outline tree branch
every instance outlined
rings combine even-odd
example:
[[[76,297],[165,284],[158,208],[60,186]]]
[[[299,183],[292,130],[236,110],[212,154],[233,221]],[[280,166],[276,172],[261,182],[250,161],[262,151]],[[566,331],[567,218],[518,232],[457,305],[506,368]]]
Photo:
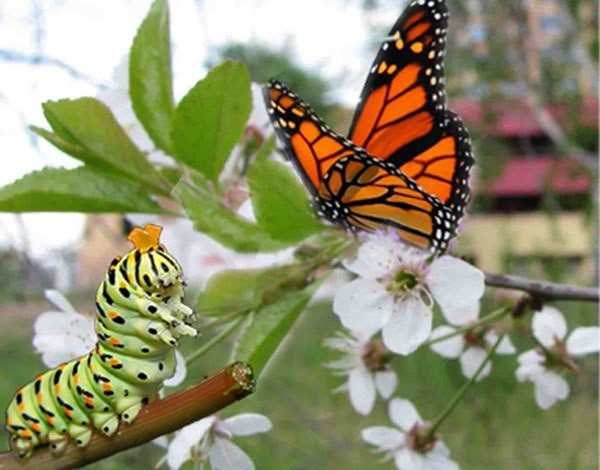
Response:
[[[575,300],[599,302],[599,292],[597,288],[573,286],[538,280],[533,280],[517,276],[500,274],[485,273],[485,285],[523,291],[543,300]]]
[[[99,84],[95,79],[81,72],[72,66],[59,59],[54,58],[39,54],[28,54],[18,51],[3,49],[0,48],[0,61],[22,63],[29,64],[33,66],[43,65],[58,68],[64,71],[74,78],[80,80],[90,83],[99,88],[103,88],[103,85]]]
[[[161,435],[169,433],[200,419],[206,417],[247,396],[254,392],[254,382],[252,368],[247,363],[235,362],[205,380],[182,391],[152,403],[142,409],[139,415],[131,425],[121,424],[117,432],[110,438],[95,432],[89,444],[84,448],[78,448],[70,440],[61,456],[54,456],[47,447],[35,451],[33,456],[28,461],[20,461],[13,452],[0,453],[0,468],[4,470],[43,469],[52,470],[78,468],[82,466],[109,456],[129,448],[143,444]]]

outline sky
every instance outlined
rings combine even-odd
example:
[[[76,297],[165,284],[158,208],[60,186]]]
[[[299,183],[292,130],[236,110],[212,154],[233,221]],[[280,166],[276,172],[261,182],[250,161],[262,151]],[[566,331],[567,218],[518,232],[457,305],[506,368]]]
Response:
[[[4,159],[0,179],[0,185],[5,185],[34,170],[49,166],[75,167],[78,163],[27,131],[26,125],[48,127],[41,111],[41,103],[47,100],[97,95],[100,88],[111,89],[114,68],[123,61],[137,28],[151,5],[151,0],[122,0],[115,2],[68,0],[5,0],[0,3],[0,50],[30,55],[39,53],[67,64],[84,77],[77,77],[58,67],[0,60],[0,151]],[[170,0],[175,98],[180,99],[189,88],[207,72],[202,63],[214,47],[231,42],[258,42],[278,48],[282,44],[291,45],[290,52],[298,63],[336,82],[334,99],[348,105],[355,103],[373,57],[373,50],[382,38],[373,32],[373,25],[391,25],[402,10],[405,1],[397,1],[393,7],[367,14],[360,8],[361,0],[307,0],[301,1],[263,0]],[[18,215],[0,214],[0,246],[10,245],[29,250],[32,256],[39,257],[61,247],[77,245],[81,240],[84,227],[84,216],[76,214],[43,213]],[[36,20],[42,28],[35,28]]]

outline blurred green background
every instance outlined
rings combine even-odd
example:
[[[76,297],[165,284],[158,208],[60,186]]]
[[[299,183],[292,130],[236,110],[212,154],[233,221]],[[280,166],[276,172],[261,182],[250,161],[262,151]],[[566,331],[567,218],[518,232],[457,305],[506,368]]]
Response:
[[[390,425],[384,403],[379,400],[371,416],[361,417],[351,407],[346,393],[331,393],[342,381],[322,365],[339,356],[322,346],[323,339],[333,335],[340,325],[326,303],[319,303],[304,312],[292,334],[267,368],[265,377],[260,379],[255,394],[223,411],[224,417],[243,412],[256,412],[268,415],[274,428],[267,434],[239,438],[234,441],[251,456],[259,469],[306,469],[375,468],[379,458],[359,437],[360,429],[375,425]],[[598,360],[594,355],[579,362],[582,374],[568,378],[572,388],[569,398],[544,412],[535,406],[532,383],[519,384],[515,378],[516,356],[501,356],[494,359],[492,375],[470,389],[464,401],[441,427],[440,432],[454,459],[464,469],[595,469],[598,461]],[[393,364],[400,378],[395,396],[412,400],[425,420],[436,416],[464,382],[458,361],[446,360],[426,349],[406,358],[397,358]],[[31,325],[36,314],[47,309],[47,304],[38,302],[4,304],[0,308],[6,315],[0,335],[0,356],[20,366],[3,370],[0,386],[0,404],[8,403],[17,388],[45,368],[31,346]],[[124,452],[88,467],[93,469],[152,468],[162,457],[163,451],[151,443],[142,447]],[[190,384],[219,369],[231,346],[231,341],[214,350],[189,369],[186,383]],[[587,305],[564,303],[561,307],[571,328],[580,323],[588,324],[594,309]],[[192,352],[205,338],[187,339],[182,344],[183,352]],[[521,350],[532,347],[530,341],[512,335],[513,340]],[[0,432],[0,450],[8,447],[6,431]],[[74,304],[84,310],[90,303],[81,299]],[[392,468],[389,463],[381,468]]]

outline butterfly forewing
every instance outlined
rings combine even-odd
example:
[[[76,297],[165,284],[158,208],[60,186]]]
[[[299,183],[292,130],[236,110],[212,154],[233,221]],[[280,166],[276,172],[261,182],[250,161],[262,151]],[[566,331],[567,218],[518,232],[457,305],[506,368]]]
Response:
[[[334,163],[345,156],[354,152],[354,147],[350,141],[331,130],[304,101],[280,82],[271,80],[264,90],[265,99],[270,117],[277,134],[284,147],[285,153],[297,169],[313,196],[317,194],[324,176]]]
[[[468,174],[473,162],[467,133],[459,118],[447,110],[444,89],[444,64],[448,11],[444,0],[426,1],[417,0],[410,3],[391,30],[388,37],[379,50],[361,94],[361,99],[351,126],[349,137],[355,144],[362,147],[373,156],[393,163],[431,194],[437,196],[443,203],[453,207],[462,207],[468,198]]]
[[[448,14],[445,2],[436,0],[427,2],[413,1],[399,18],[379,50],[361,94],[361,98],[349,132],[349,137],[355,144],[364,148],[375,157],[392,161],[398,166],[441,138],[440,116],[445,108],[445,98],[443,86],[443,60]]]

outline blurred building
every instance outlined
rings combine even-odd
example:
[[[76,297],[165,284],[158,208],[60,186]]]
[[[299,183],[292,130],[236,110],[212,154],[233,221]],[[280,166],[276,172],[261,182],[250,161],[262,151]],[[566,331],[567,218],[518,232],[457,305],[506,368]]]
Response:
[[[593,279],[595,251],[595,223],[592,214],[592,192],[596,190],[589,172],[574,158],[562,155],[537,122],[532,111],[526,103],[507,100],[501,103],[487,104],[472,99],[454,100],[451,107],[462,117],[474,136],[477,149],[477,134],[502,145],[502,150],[494,153],[499,161],[490,163],[488,156],[487,173],[474,177],[474,200],[460,236],[460,249],[484,270],[547,278],[553,278],[585,283]],[[574,123],[595,132],[598,124],[598,100],[589,97],[582,104],[579,122]],[[567,105],[553,105],[546,109],[556,121],[567,128],[570,116]]]
[[[118,214],[91,214],[87,216],[83,243],[78,255],[76,266],[76,274],[73,288],[78,289],[95,289],[104,278],[107,268],[114,257],[130,250],[132,245],[127,241],[126,236],[129,230],[124,217]]]

